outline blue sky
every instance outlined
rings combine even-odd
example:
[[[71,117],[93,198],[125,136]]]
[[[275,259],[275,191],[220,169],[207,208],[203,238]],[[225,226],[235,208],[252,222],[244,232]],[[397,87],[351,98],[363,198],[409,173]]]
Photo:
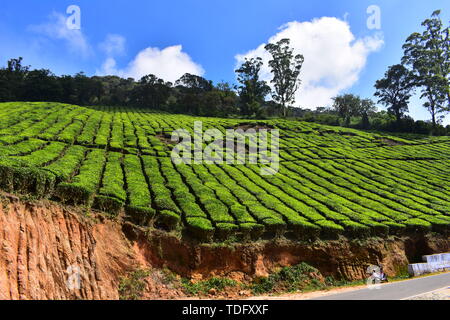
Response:
[[[443,21],[449,21],[450,11],[448,0],[411,1],[389,0],[371,0],[309,1],[289,0],[267,1],[262,0],[232,1],[193,0],[173,1],[110,0],[60,1],[17,1],[3,1],[0,13],[0,60],[3,65],[9,58],[23,56],[25,63],[37,68],[49,68],[57,74],[73,74],[83,70],[87,75],[114,73],[123,76],[137,77],[149,71],[169,80],[186,71],[200,74],[216,82],[223,80],[235,82],[234,68],[242,57],[261,53],[259,47],[268,41],[287,34],[298,40],[294,48],[300,52],[305,52],[305,78],[303,92],[299,91],[299,103],[306,107],[315,107],[312,101],[327,102],[332,94],[350,92],[372,98],[374,82],[382,76],[389,65],[398,63],[402,55],[401,47],[409,33],[421,30],[420,23],[436,9],[443,9]],[[66,10],[69,5],[78,5],[81,10],[81,30],[62,31],[67,14]],[[372,30],[367,27],[367,8],[371,5],[378,5],[381,15],[381,30]],[[413,99],[410,106],[411,114],[418,119],[429,119],[428,113],[417,99]],[[350,72],[332,73],[342,67]],[[323,32],[328,28],[334,32]]]

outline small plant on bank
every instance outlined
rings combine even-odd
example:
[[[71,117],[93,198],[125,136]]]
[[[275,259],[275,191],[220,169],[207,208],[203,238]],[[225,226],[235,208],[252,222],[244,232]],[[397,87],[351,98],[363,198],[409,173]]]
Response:
[[[213,289],[219,292],[223,291],[227,287],[233,287],[238,285],[238,282],[234,280],[226,278],[220,278],[214,277],[207,280],[195,282],[195,283],[188,279],[182,279],[181,283],[184,291],[189,295],[207,294]]]
[[[139,269],[129,274],[127,277],[121,278],[119,285],[119,296],[120,300],[140,300],[142,296],[144,290],[146,286],[145,280],[144,279],[150,275],[149,271]]]
[[[269,275],[268,277],[264,277],[258,278],[252,283],[251,288],[253,293],[258,294],[277,292],[291,292],[300,290],[302,291],[319,290],[326,287],[326,283],[320,280],[321,276],[319,270],[303,262],[299,264],[291,267],[284,267],[277,272]]]

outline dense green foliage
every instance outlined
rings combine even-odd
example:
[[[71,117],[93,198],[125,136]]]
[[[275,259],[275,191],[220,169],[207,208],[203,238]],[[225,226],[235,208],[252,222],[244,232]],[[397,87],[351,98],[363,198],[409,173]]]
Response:
[[[329,239],[343,235],[360,238],[410,232],[448,232],[450,225],[450,181],[449,176],[450,138],[403,134],[395,136],[290,120],[247,121],[219,118],[205,118],[153,112],[147,110],[113,107],[80,107],[72,105],[51,103],[1,103],[0,108],[0,188],[5,191],[58,199],[64,202],[92,207],[114,216],[122,216],[137,224],[171,230],[181,230],[203,241],[233,239],[256,239],[283,235],[302,240],[321,238]],[[195,121],[203,120],[203,129],[216,128],[223,133],[227,128],[260,126],[273,127],[280,130],[280,168],[277,174],[270,176],[260,175],[260,165],[253,164],[237,165],[222,164],[174,165],[170,157],[173,146],[167,139],[173,130],[183,128],[192,133]]]

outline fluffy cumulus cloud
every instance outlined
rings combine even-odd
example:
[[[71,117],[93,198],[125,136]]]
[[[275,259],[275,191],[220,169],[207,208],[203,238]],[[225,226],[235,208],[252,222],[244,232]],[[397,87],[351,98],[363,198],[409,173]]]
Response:
[[[103,64],[101,70],[97,71],[97,74],[102,75],[116,75],[127,78],[131,77],[137,80],[146,75],[153,74],[167,81],[173,82],[179,79],[184,73],[189,73],[202,76],[204,73],[202,66],[194,62],[188,54],[182,51],[182,45],[177,45],[161,49],[153,47],[149,47],[139,52],[135,58],[130,62],[126,68],[122,69],[117,68],[116,60],[112,57],[108,57]]]
[[[88,57],[92,55],[93,51],[81,29],[69,29],[66,24],[67,16],[57,12],[53,12],[49,17],[48,22],[38,25],[33,25],[29,26],[29,30],[36,33],[48,38],[58,40],[64,41],[71,52],[78,54],[84,57]]]
[[[282,26],[277,34],[271,37],[267,42],[275,42],[284,38],[289,38],[295,53],[303,54],[305,61],[301,73],[302,84],[296,95],[296,106],[314,109],[320,106],[330,105],[332,97],[349,88],[358,81],[359,76],[365,65],[369,54],[380,49],[383,44],[383,40],[381,34],[358,39],[353,35],[347,22],[333,17],[323,17],[309,22],[290,22]],[[265,44],[261,44],[259,47],[244,54],[236,55],[237,64],[241,64],[245,57],[263,57],[264,65],[261,71],[261,77],[269,82],[272,78],[268,64],[271,57],[264,49]]]

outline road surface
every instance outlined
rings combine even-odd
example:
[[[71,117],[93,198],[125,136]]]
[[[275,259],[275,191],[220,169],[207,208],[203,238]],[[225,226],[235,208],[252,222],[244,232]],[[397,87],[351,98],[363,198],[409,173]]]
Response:
[[[450,273],[446,273],[403,281],[381,284],[378,289],[371,288],[373,289],[366,288],[335,294],[325,295],[311,299],[312,300],[399,300],[409,298],[414,296],[450,286]]]

